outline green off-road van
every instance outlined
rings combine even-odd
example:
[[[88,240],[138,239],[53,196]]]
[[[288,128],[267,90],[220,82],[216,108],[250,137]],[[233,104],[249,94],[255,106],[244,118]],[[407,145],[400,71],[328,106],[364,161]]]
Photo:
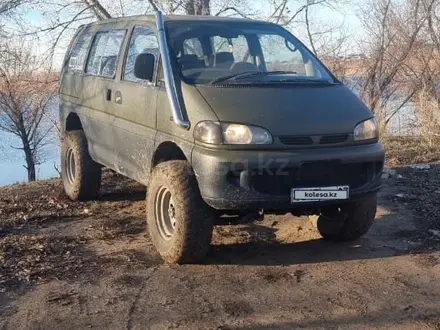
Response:
[[[318,230],[325,239],[340,241],[356,239],[367,232],[374,221],[384,159],[384,150],[378,142],[378,128],[372,113],[349,88],[345,86],[293,35],[281,27],[271,23],[243,19],[189,16],[164,16],[159,12],[155,17],[142,16],[111,19],[80,27],[69,48],[63,66],[60,90],[60,118],[63,131],[62,162],[62,176],[66,193],[73,201],[98,197],[103,166],[135,180],[147,186],[146,208],[148,228],[153,243],[164,260],[170,263],[197,262],[204,257],[209,247],[215,218],[224,215],[234,218],[260,218],[265,214],[319,215]]]

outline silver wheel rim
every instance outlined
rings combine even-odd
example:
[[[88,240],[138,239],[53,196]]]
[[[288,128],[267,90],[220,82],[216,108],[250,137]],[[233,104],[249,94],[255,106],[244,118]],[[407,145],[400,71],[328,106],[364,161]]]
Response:
[[[175,228],[177,223],[175,215],[175,209],[171,193],[169,189],[165,187],[160,187],[156,194],[155,199],[155,217],[156,223],[159,233],[164,240],[170,240],[175,232]]]
[[[74,153],[72,149],[68,149],[67,153],[66,154],[65,166],[66,170],[66,175],[68,180],[70,184],[74,184],[75,180],[76,172],[75,173],[76,167]]]

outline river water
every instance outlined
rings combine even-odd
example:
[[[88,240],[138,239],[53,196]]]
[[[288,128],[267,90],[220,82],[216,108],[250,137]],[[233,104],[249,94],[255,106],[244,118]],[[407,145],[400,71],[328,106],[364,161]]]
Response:
[[[16,160],[12,160],[8,154],[0,159],[0,186],[5,185],[16,183],[27,182],[27,171],[23,166],[24,162],[20,159]],[[45,179],[54,177],[58,176],[58,174],[54,167],[54,164],[59,164],[58,157],[53,157],[52,155],[48,161],[42,164],[37,167],[37,179]],[[14,158],[19,158],[20,154],[14,151]],[[2,141],[3,136],[0,133],[0,140]]]

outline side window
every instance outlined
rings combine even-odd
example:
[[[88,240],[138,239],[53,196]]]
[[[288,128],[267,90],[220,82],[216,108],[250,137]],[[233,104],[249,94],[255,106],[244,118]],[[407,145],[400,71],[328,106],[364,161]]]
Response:
[[[186,39],[183,43],[183,50],[185,55],[196,55],[200,58],[204,58],[202,57],[204,56],[202,46],[199,39],[197,38],[192,38],[190,39]]]
[[[67,72],[76,73],[82,73],[87,54],[88,49],[93,35],[91,32],[83,32],[79,37],[73,47],[69,56]]]
[[[93,75],[97,75],[110,78],[113,78],[115,74],[117,65],[117,61],[123,41],[125,34],[125,30],[114,30],[116,31],[102,32],[98,32],[96,35],[91,48],[87,64],[86,73]]]
[[[278,35],[260,35],[259,39],[267,69],[270,71],[275,71],[279,70],[284,71],[293,71],[302,75],[306,75],[305,63],[301,53],[297,50],[295,45],[286,42],[282,36]]]
[[[127,81],[139,82],[143,81],[135,77],[134,73],[134,69],[136,58],[139,54],[146,53],[153,54],[156,58],[156,64],[159,57],[159,47],[156,35],[153,29],[147,26],[138,26],[135,27],[131,38],[126,60],[125,66],[124,75],[123,79]]]
[[[250,54],[249,46],[246,38],[244,35],[240,35],[235,38],[226,38],[218,36],[213,36],[212,41],[213,49],[214,53],[227,52],[232,53],[234,58],[235,62],[252,62],[252,58]]]
[[[229,43],[227,38],[222,37],[218,36],[214,36],[211,40],[212,40],[213,51],[214,53],[225,52],[231,52],[232,48]]]

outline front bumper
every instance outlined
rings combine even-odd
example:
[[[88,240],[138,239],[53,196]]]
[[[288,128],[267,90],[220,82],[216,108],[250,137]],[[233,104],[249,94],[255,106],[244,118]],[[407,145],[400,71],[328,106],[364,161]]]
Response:
[[[355,200],[380,189],[384,159],[384,150],[380,143],[339,148],[326,148],[289,151],[251,151],[213,150],[196,146],[192,153],[192,165],[197,178],[201,194],[206,203],[217,210],[230,211],[251,211],[263,209],[267,212],[289,212],[297,208],[314,207],[320,207],[330,204],[338,203],[338,201],[291,204],[290,195],[291,187],[316,187],[350,185],[350,200]]]

